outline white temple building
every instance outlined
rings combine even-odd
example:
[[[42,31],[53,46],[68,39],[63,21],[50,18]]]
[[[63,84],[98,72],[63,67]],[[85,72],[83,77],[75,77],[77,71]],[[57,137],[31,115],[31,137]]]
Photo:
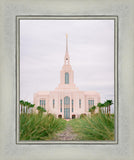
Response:
[[[39,106],[40,106],[44,107],[48,113],[52,113],[53,114],[58,118],[58,117],[66,119],[79,118],[81,114],[85,114],[88,115],[90,114],[89,109],[90,108],[94,105],[97,105],[100,101],[100,94],[95,91],[80,91],[78,87],[74,84],[74,72],[70,63],[70,59],[68,51],[68,37],[66,34],[66,51],[64,59],[64,64],[60,72],[60,83],[57,88],[56,87],[54,91],[40,91],[34,94],[34,105],[35,103],[34,112],[38,113],[37,108]],[[98,112],[98,108],[97,108],[95,112]],[[86,70],[82,71],[85,72],[85,71]]]

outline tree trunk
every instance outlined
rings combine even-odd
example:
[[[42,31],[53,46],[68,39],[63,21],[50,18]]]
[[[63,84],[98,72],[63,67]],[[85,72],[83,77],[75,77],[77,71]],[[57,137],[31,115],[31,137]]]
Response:
[[[109,106],[109,117],[110,115],[110,104]]]
[[[28,113],[28,106],[26,106],[26,113]]]
[[[21,106],[21,115],[22,113],[22,104]]]

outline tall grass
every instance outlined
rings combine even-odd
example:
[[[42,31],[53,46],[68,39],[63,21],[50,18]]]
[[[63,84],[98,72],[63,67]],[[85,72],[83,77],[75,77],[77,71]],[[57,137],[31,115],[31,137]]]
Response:
[[[75,119],[69,122],[72,126],[75,132],[77,133],[80,140],[96,140],[94,141],[103,140],[114,140],[114,118],[115,117],[111,116],[110,117],[104,114],[100,113],[96,115],[93,115],[91,118],[86,116],[80,119]]]
[[[43,115],[31,114],[21,114],[20,117],[20,140],[49,140],[53,134],[59,131],[64,129],[66,126],[66,121],[63,119],[59,119],[55,118],[52,114]]]

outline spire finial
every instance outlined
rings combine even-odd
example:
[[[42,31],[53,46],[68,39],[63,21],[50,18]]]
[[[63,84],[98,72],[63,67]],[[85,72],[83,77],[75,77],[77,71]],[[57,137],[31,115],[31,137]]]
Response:
[[[68,34],[66,32],[66,51],[68,54]]]
[[[64,61],[65,59],[64,64],[70,64],[70,60],[68,50],[68,34],[66,34],[66,51]]]

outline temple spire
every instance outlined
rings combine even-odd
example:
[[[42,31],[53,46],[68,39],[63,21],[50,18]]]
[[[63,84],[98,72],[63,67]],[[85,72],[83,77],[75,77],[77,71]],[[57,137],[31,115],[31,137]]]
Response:
[[[70,59],[68,51],[68,34],[66,34],[66,51],[65,55],[64,62],[65,65],[69,65],[70,63]]]
[[[68,34],[66,34],[66,53],[68,53]]]

